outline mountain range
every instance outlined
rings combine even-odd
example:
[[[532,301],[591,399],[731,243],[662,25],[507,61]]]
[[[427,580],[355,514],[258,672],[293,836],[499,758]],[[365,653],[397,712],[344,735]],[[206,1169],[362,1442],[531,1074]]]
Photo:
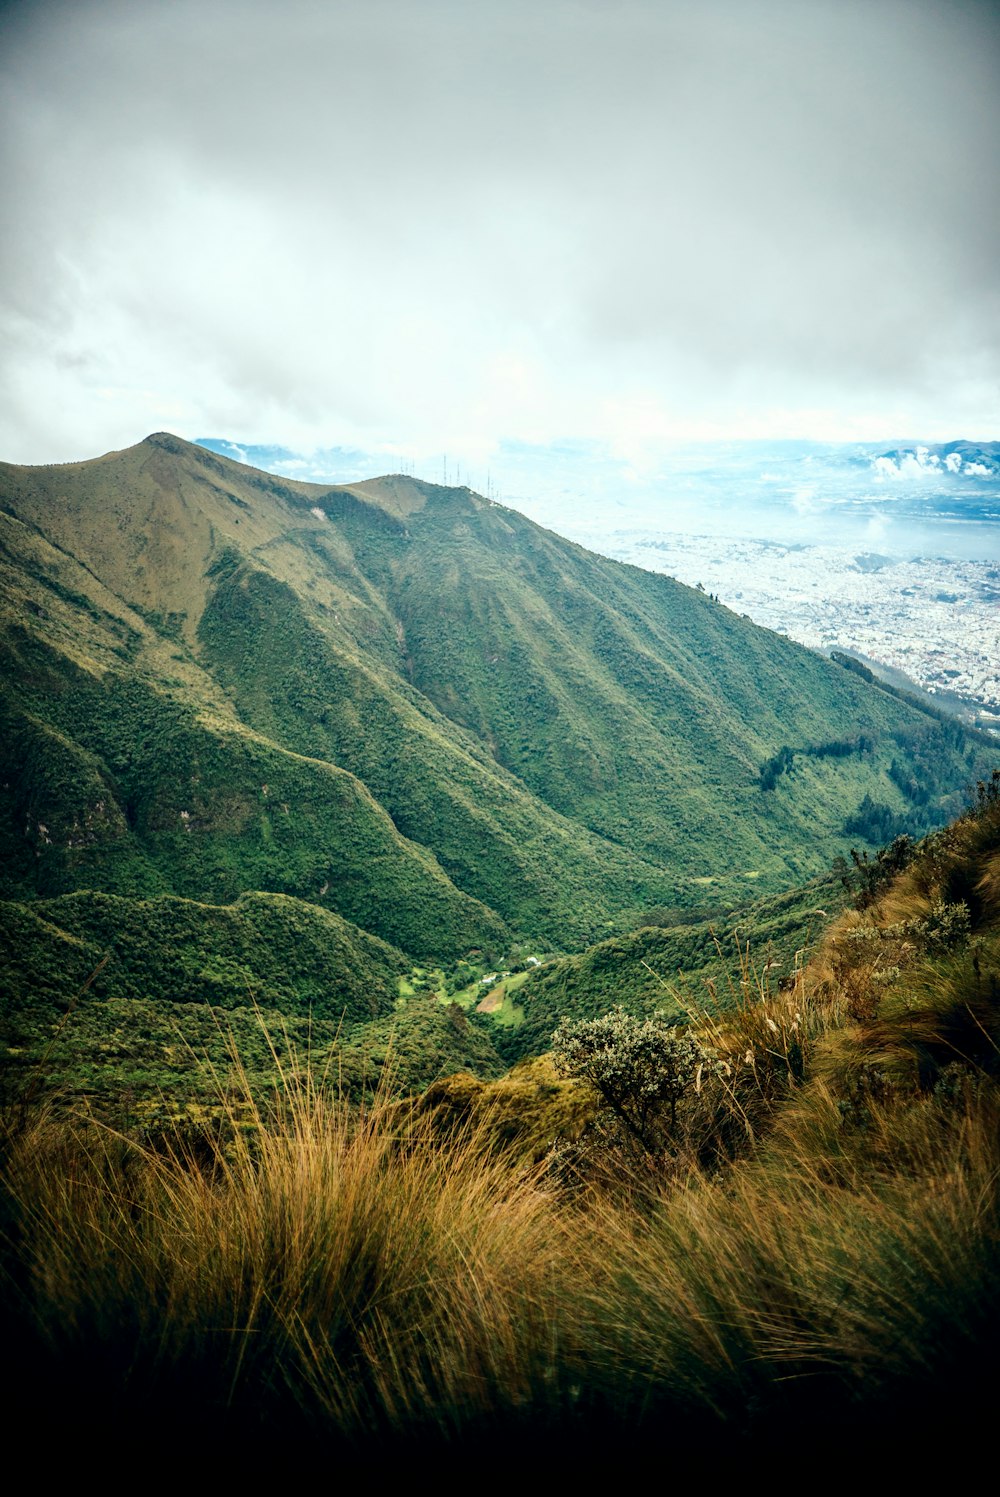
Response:
[[[174,1001],[209,1001],[237,976],[285,1009],[374,1017],[390,1013],[398,974],[414,961],[452,963],[470,952],[488,961],[519,947],[571,951],[677,913],[728,909],[818,876],[853,844],[928,830],[956,814],[964,786],[992,765],[989,742],[856,670],[756,626],[698,589],[591,553],[479,494],[398,475],[335,487],[275,477],[161,432],[128,449],[84,462],[38,468],[0,464],[0,839],[4,920],[17,937],[6,976],[24,994],[38,971],[87,966],[82,953],[142,946],[142,933],[157,929]],[[157,983],[148,948],[137,964],[146,993]],[[267,946],[287,957],[282,976],[268,971]]]

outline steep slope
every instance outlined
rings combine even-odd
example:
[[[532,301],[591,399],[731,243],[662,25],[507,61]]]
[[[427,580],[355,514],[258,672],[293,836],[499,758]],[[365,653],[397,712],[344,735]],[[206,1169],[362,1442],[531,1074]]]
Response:
[[[473,946],[498,950],[516,931],[566,948],[627,927],[652,905],[730,901],[818,873],[848,842],[845,825],[874,813],[880,827],[931,826],[955,811],[960,786],[989,765],[986,743],[941,724],[866,680],[743,620],[675,581],[597,557],[475,494],[398,477],[333,488],[273,478],[161,433],[119,454],[48,469],[0,465],[0,605],[5,761],[0,778],[0,844],[8,900],[92,888],[126,896],[174,894],[222,905],[255,888],[320,903],[412,955],[454,955]],[[780,774],[761,774],[782,753]]]
[[[543,1054],[551,1047],[552,1035],[562,1017],[574,1020],[598,1018],[619,1004],[636,1015],[664,1012],[684,1018],[696,1013],[724,1011],[739,1000],[747,983],[755,990],[789,986],[835,914],[845,906],[848,895],[839,877],[831,873],[795,890],[755,901],[737,910],[719,913],[716,918],[666,926],[649,926],[600,942],[578,953],[549,961],[532,970],[512,995],[521,1013],[520,1024],[505,1030],[498,1041],[508,1062]]]
[[[502,941],[505,927],[494,914],[456,889],[430,853],[401,836],[388,816],[356,778],[330,764],[288,752],[229,717],[204,716],[134,673],[91,673],[31,637],[6,641],[5,672],[20,700],[0,708],[6,757],[0,790],[0,893],[56,895],[87,887],[127,895],[169,892],[225,904],[249,889],[272,890],[326,905],[356,924],[414,953],[453,952]]]
[[[783,860],[782,876],[806,873],[797,850],[841,833],[845,820],[867,793],[902,812],[904,804],[886,777],[888,740],[903,757],[934,732],[928,721],[870,691],[858,692],[842,670],[665,577],[599,558],[474,495],[459,493],[429,505],[409,519],[405,546],[372,537],[351,514],[343,517],[360,564],[379,580],[404,630],[410,679],[445,713],[474,734],[545,803],[688,880],[714,875],[720,865],[774,874]],[[797,748],[796,779],[766,789],[760,771],[781,744]]]

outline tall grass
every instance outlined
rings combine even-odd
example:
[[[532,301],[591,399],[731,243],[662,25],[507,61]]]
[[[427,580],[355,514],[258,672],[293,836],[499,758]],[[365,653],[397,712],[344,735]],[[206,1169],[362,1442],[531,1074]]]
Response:
[[[762,1150],[723,1173],[694,1172],[662,1192],[559,1194],[539,1172],[495,1151],[482,1124],[443,1140],[411,1113],[384,1101],[360,1115],[306,1085],[286,1096],[280,1117],[262,1115],[201,1147],[142,1148],[102,1129],[39,1118],[10,1149],[6,1170],[7,1357],[18,1365],[25,1398],[102,1428],[109,1420],[158,1433],[181,1423],[237,1440],[267,1431],[352,1450],[542,1434],[582,1450],[588,1441],[711,1431],[717,1446],[783,1427],[934,1399],[941,1415],[973,1397],[977,1353],[1000,1326],[1000,1110],[991,1084],[966,1082],[961,1095],[872,1108],[865,1129],[847,1128],[835,1095],[819,1084],[791,1104]]]
[[[85,1118],[67,1119],[37,1104],[14,1113],[0,1143],[5,1360],[17,1372],[14,1413],[57,1412],[61,1427],[144,1430],[152,1442],[198,1427],[246,1454],[266,1435],[289,1447],[376,1456],[420,1446],[488,1452],[543,1435],[549,1455],[669,1450],[672,1467],[703,1463],[758,1438],[780,1457],[821,1431],[864,1431],[914,1452],[913,1423],[962,1452],[987,1435],[998,1380],[990,1368],[1000,1325],[1000,948],[991,912],[997,835],[979,816],[866,910],[863,940],[855,916],[840,922],[816,961],[779,989],[747,958],[728,1007],[691,1017],[728,1067],[713,1097],[698,1096],[680,1165],[628,1176],[627,1156],[566,1191],[555,1172],[498,1143],[512,1121],[477,1105],[464,1121],[381,1094],[360,1110],[304,1068],[287,1070],[274,1097],[232,1096],[216,1130],[140,1143]],[[943,945],[919,924],[954,887],[959,867],[963,888],[982,891],[969,934]],[[895,977],[875,982],[873,950],[888,942]],[[863,969],[874,996],[863,1004],[843,979]]]
[[[908,1115],[906,1127],[890,1110],[880,1110],[860,1148],[850,1146],[835,1099],[821,1089],[761,1158],[735,1167],[722,1181],[703,1179],[663,1200],[658,1210],[623,1234],[618,1223],[607,1223],[624,1267],[623,1295],[637,1313],[629,1331],[634,1361],[657,1370],[650,1395],[667,1396],[697,1416],[709,1409],[743,1429],[755,1413],[776,1427],[789,1409],[824,1417],[877,1403],[884,1409],[935,1398],[943,1418],[960,1392],[967,1402],[1000,1316],[1000,1218],[997,1189],[1000,1154],[996,1098],[959,1111],[929,1102]]]
[[[560,1297],[578,1270],[577,1238],[535,1169],[516,1166],[487,1148],[482,1130],[470,1129],[446,1142],[431,1137],[428,1123],[385,1098],[361,1113],[308,1083],[290,1086],[277,1113],[234,1114],[220,1136],[202,1139],[198,1150],[180,1138],[154,1151],[98,1127],[40,1119],[12,1145],[6,1171],[9,1263],[18,1331],[76,1404],[97,1356],[108,1384],[99,1395],[133,1409],[191,1400],[218,1417],[228,1410],[335,1431],[344,1441],[431,1425],[444,1434],[501,1410],[555,1409],[565,1394],[552,1359],[556,1329],[571,1362],[575,1337]]]

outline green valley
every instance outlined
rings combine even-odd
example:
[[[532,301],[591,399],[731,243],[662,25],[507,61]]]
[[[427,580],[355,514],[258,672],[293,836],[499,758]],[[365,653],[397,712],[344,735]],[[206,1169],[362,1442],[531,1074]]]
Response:
[[[640,1009],[660,1000],[659,981],[721,981],[735,969],[712,944],[735,926],[787,959],[808,933],[780,909],[831,903],[811,886],[853,842],[927,831],[959,810],[964,784],[990,769],[990,742],[859,672],[754,626],[695,589],[590,553],[478,494],[397,476],[333,488],[275,478],[161,432],[125,451],[58,467],[0,466],[0,872],[8,1045],[27,1057],[100,965],[72,1027],[131,1014],[138,1049],[170,1054],[178,1014],[280,1013],[291,1024],[318,1024],[314,1044],[341,1051],[373,1022],[407,1033],[484,1068],[543,1049],[561,1012],[584,1015],[621,999]],[[400,979],[415,964],[442,970],[417,986],[461,1003],[446,1031]],[[517,962],[517,952],[548,955],[543,967],[504,981],[479,1013],[482,977]],[[128,1043],[108,1075],[111,1091],[129,1069]],[[153,1088],[157,1065],[132,1067]]]
[[[140,1445],[196,1428],[227,1463],[271,1438],[303,1459],[530,1447],[536,1436],[573,1451],[697,1428],[721,1450],[813,1439],[831,1416],[863,1429],[939,1399],[936,1368],[946,1373],[953,1425],[975,1398],[976,1324],[995,1313],[998,810],[996,743],[843,660],[825,658],[752,624],[697,590],[590,553],[477,494],[398,476],[334,488],[280,480],[161,433],[126,451],[56,468],[0,467],[0,1202],[0,1323],[23,1390],[20,1423],[55,1399],[80,1437],[124,1414]]]

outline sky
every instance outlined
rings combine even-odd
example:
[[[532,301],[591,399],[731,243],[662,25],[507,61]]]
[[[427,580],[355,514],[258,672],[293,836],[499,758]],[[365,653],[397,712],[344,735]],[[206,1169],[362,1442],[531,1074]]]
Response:
[[[70,461],[131,444],[153,430],[283,446],[299,454],[335,447],[385,455],[384,468],[452,463],[481,473],[500,452],[586,442],[640,474],[678,442],[757,438],[984,440],[1000,437],[1000,7],[961,0],[530,0],[170,0],[14,1],[0,18],[1,174],[7,224],[0,249],[0,458],[18,462]]]

